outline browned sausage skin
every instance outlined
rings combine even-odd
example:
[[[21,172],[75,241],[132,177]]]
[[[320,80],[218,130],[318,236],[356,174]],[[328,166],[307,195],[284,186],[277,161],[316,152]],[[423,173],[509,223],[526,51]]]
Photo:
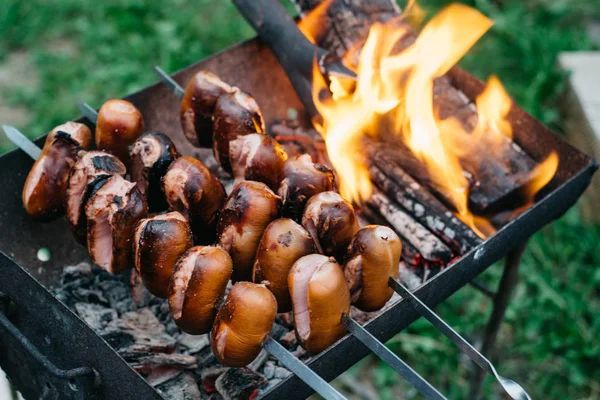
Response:
[[[250,281],[252,277],[252,270],[257,249],[262,235],[268,224],[278,216],[280,204],[280,198],[276,195],[263,183],[251,181],[244,181],[236,185],[224,205],[221,211],[217,227],[217,238],[219,246],[229,253],[233,261],[234,271],[232,277],[233,281]]]
[[[179,212],[171,212],[166,214],[155,216],[151,218],[143,219],[138,222],[135,232],[133,245],[134,261],[135,266],[149,292],[158,297],[167,298],[168,294],[171,276],[177,261],[184,252],[192,246],[192,233],[186,219]]]
[[[74,235],[81,244],[86,245],[87,239],[87,221],[85,211],[85,206],[94,189],[100,181],[107,179],[113,175],[125,176],[126,170],[124,164],[115,156],[105,152],[99,151],[80,151],[78,159],[71,169],[67,182],[66,191],[66,199],[65,206],[67,219]]]
[[[332,256],[341,262],[343,261],[352,238],[359,229],[358,220],[353,207],[350,203],[343,199],[339,194],[332,191],[327,191],[315,195],[307,202],[303,215],[302,224],[312,236],[320,252],[328,256]]]
[[[104,150],[115,155],[128,166],[129,161],[129,151],[128,147],[135,142],[138,137],[143,133],[144,125],[142,114],[134,105],[129,102],[124,100],[117,99],[115,100],[110,100],[103,104],[98,113],[98,117],[96,125],[95,139],[96,147],[101,150]]]
[[[217,100],[214,113],[213,140],[213,151],[215,157],[226,172],[231,172],[231,166],[229,158],[229,142],[241,136],[256,133],[263,134],[265,131],[264,121],[259,108],[255,100],[249,95],[236,88],[233,92],[223,95]]]
[[[321,164],[313,163],[310,155],[304,154],[304,155],[293,157],[287,160],[284,167],[284,178],[278,190],[278,194],[282,197],[283,204],[282,213],[283,217],[288,217],[300,222],[304,208],[308,200],[315,194],[326,191],[330,191],[334,189],[334,175],[332,170]]]
[[[375,311],[381,309],[392,296],[394,291],[388,285],[389,277],[398,278],[398,271],[402,247],[401,241],[394,231],[388,227],[377,225],[368,225],[358,231],[353,239],[349,249],[350,257],[344,266],[344,273],[349,286],[353,304],[358,308],[364,311]]]
[[[301,225],[288,218],[280,218],[270,223],[264,231],[257,252],[253,272],[253,282],[260,283],[267,281],[267,287],[274,295],[278,304],[278,312],[288,312],[293,309],[288,286],[288,274],[294,263],[303,256],[315,253],[316,249],[312,237]]]
[[[114,175],[98,183],[98,187],[93,189],[93,193],[87,202],[85,208],[87,220],[87,239],[88,251],[93,262],[109,272],[114,273],[119,273],[133,266],[132,245],[136,223],[147,214],[147,206],[144,197],[134,183],[127,181],[118,175]]]
[[[189,249],[179,258],[172,275],[169,290],[169,304],[172,315],[179,328],[190,334],[202,334],[210,332],[219,306],[222,301],[232,270],[232,261],[228,254],[220,248],[211,246],[197,246]]]
[[[180,212],[189,220],[191,228],[197,242],[204,244],[214,243],[215,233],[215,227],[217,220],[217,213],[221,208],[226,198],[226,194],[222,184],[208,169],[202,162],[192,157],[186,156],[177,159],[172,163],[162,180],[163,188],[170,210]]]
[[[277,303],[272,293],[262,285],[246,282],[238,282],[232,287],[224,304],[218,312],[211,334],[211,346],[214,354],[218,361],[227,366],[234,367],[243,367],[253,361],[261,351],[263,341],[272,328],[277,311]]]
[[[341,268],[334,259],[318,254],[303,256],[293,266],[288,277],[288,283],[293,306],[296,334],[302,347],[310,353],[317,354],[331,345],[345,334],[345,329],[341,324],[342,314],[350,311],[350,298],[348,286]]]
[[[180,156],[172,140],[167,136],[159,132],[153,131],[144,134],[132,144],[130,151],[130,171],[132,180],[137,183],[139,188],[146,196],[150,212],[164,211],[168,207],[162,188],[161,181],[172,162]]]
[[[185,136],[194,146],[198,147],[211,148],[213,141],[213,114],[217,100],[222,95],[233,91],[234,90],[231,86],[224,82],[216,75],[207,71],[199,71],[189,82],[185,90],[180,109],[180,116],[182,128]]]
[[[283,168],[288,155],[283,148],[277,141],[266,135],[262,134],[248,134],[250,135],[240,136],[229,143],[230,162],[235,180],[235,183],[245,180],[258,181],[266,184],[270,188],[275,191],[278,189],[280,183],[283,178]]]
[[[78,151],[82,149],[89,149],[92,139],[90,130],[85,125],[74,122],[68,122],[54,128],[48,135],[39,158],[35,162],[26,180],[22,194],[22,199],[26,212],[34,218],[43,218],[50,217],[63,211],[66,194],[66,186],[69,172],[76,160]]]

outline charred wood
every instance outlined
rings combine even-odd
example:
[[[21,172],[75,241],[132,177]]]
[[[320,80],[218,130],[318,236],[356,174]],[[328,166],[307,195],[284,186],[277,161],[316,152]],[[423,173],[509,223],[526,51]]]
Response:
[[[461,255],[482,242],[481,238],[471,229],[461,221],[453,214],[425,188],[417,182],[401,168],[386,157],[377,155],[371,159],[374,164],[369,169],[372,181],[384,192],[393,199],[418,221],[425,226],[455,251]]]
[[[434,264],[441,263],[445,265],[451,260],[453,254],[449,247],[411,216],[400,206],[374,187],[373,193],[369,199],[367,204],[386,220],[388,223],[404,241],[411,244],[422,255],[425,260]]]
[[[469,141],[470,151],[460,159],[462,168],[472,177],[469,198],[470,208],[477,213],[498,211],[517,204],[520,199],[516,196],[519,188],[528,182],[530,174],[536,163],[520,146],[507,137],[492,142],[489,135],[484,135],[478,142]],[[311,17],[318,18],[318,22],[312,25],[319,27],[319,32],[311,32],[318,46],[334,52],[340,59],[350,51],[355,51],[350,59],[355,61],[356,51],[366,41],[371,25],[377,22],[386,22],[400,14],[400,10],[393,0],[331,0],[327,6],[315,11]],[[467,132],[471,132],[477,124],[478,118],[476,106],[466,95],[452,85],[451,74],[435,79],[433,93],[434,108],[439,119],[455,118],[461,123]],[[436,187],[422,167],[414,166],[414,159],[401,152],[401,166],[421,183],[430,187],[444,198],[444,188]],[[407,29],[408,33],[404,36],[395,50],[400,52],[415,42],[416,34],[406,21],[399,19],[395,22]],[[302,17],[325,1],[323,0],[292,0],[296,5]],[[395,131],[382,135],[382,139],[398,146],[398,140]]]

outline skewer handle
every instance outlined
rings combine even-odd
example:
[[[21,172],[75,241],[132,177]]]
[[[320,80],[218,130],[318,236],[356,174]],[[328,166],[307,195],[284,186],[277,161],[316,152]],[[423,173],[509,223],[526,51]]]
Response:
[[[156,74],[163,83],[167,85],[172,92],[180,99],[182,99],[184,95],[185,91],[173,78],[158,66],[154,66],[153,69]]]
[[[3,125],[2,127],[8,139],[27,154],[34,160],[38,159],[42,151],[38,146],[29,139],[15,127],[8,125]]]
[[[496,371],[492,363],[486,358],[467,341],[428,307],[408,289],[395,279],[390,276],[389,281],[390,287],[399,294],[402,298],[411,300],[418,312],[423,316],[462,351],[470,357],[472,361],[485,371],[494,376],[509,395],[516,400],[530,400],[529,396],[521,386],[515,382],[499,375]]]
[[[97,123],[98,116],[98,112],[89,105],[87,103],[79,102],[78,101],[77,106],[78,108],[84,117],[95,124]]]
[[[381,359],[385,362],[404,378],[422,394],[429,399],[447,399],[443,395],[400,358],[390,350],[386,346],[359,324],[344,313],[342,317],[342,323],[346,329]]]
[[[322,378],[309,368],[275,340],[272,337],[268,336],[263,343],[263,347],[304,382],[324,398],[328,400],[342,400],[346,398]]]

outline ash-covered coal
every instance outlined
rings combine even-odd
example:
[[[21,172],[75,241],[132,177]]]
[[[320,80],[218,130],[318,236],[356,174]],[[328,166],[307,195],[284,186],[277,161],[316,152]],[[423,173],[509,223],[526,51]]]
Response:
[[[208,335],[190,335],[180,331],[171,316],[167,300],[155,297],[146,290],[135,272],[113,275],[86,262],[77,265],[64,267],[61,287],[54,291],[54,295],[71,309],[102,337],[139,373],[167,399],[236,399],[251,398],[270,389],[286,378],[291,372],[263,350],[255,360],[245,368],[229,368],[220,364],[213,355]],[[309,357],[296,341],[292,313],[278,314],[270,335],[300,359],[306,361]],[[362,312],[352,307],[351,316],[362,324],[378,314]],[[398,300],[399,296],[395,295],[387,306]]]
[[[225,367],[218,363],[212,353],[208,335],[193,336],[180,331],[171,317],[167,300],[154,297],[144,288],[136,277],[129,274],[112,275],[97,267],[86,263],[64,267],[61,287],[54,292],[55,296],[69,307],[112,346],[125,360],[167,399],[234,399],[247,398],[270,386],[265,374],[265,366],[268,360],[270,369],[277,367],[277,384],[288,370],[273,359],[264,351],[247,367],[239,370]],[[271,336],[277,339],[293,330],[293,325],[276,323]],[[296,344],[291,350],[298,350]]]

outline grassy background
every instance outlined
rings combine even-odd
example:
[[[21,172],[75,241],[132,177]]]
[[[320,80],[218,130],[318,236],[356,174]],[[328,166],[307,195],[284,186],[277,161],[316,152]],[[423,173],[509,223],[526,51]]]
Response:
[[[77,115],[74,102],[84,100],[95,106],[112,97],[118,97],[154,82],[149,66],[157,63],[168,71],[174,71],[253,34],[251,29],[238,15],[229,1],[217,0],[112,0],[101,2],[73,0],[40,0],[20,1],[0,0],[0,69],[17,52],[23,52],[33,69],[31,84],[0,89],[2,103],[27,109],[28,121],[20,127],[33,136],[38,136],[54,126]],[[501,373],[522,383],[534,398],[600,399],[600,250],[600,227],[586,224],[576,206],[562,218],[533,237],[524,256],[521,279],[498,340],[498,366]],[[600,16],[600,5],[597,0],[464,0],[495,20],[496,25],[461,63],[467,70],[484,79],[491,73],[499,75],[511,95],[528,111],[560,133],[564,129],[559,104],[565,85],[565,76],[555,66],[559,51],[594,48],[584,29],[585,20]],[[467,398],[472,366],[425,321],[419,320],[388,344],[452,399]],[[476,343],[490,311],[490,302],[472,288],[465,287],[437,309],[448,322]],[[369,357],[346,374],[384,399],[416,397],[415,393],[385,365]],[[491,285],[497,284],[502,268],[494,265],[481,278]],[[491,379],[486,379],[485,397],[501,398],[499,392]],[[422,0],[421,4],[432,11],[449,2],[441,0]],[[10,147],[0,138],[0,153]]]

